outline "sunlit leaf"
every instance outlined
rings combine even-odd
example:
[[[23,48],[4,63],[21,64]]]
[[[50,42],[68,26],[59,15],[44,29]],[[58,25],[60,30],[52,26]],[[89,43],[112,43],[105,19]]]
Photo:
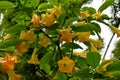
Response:
[[[49,74],[50,70],[50,65],[48,64],[43,64],[39,67],[42,69],[48,74]]]
[[[99,7],[98,11],[102,12],[112,4],[115,0],[105,0],[105,2]]]
[[[99,67],[98,66],[100,62],[101,57],[99,53],[94,52],[91,52],[87,53],[87,61],[89,65],[93,68]]]
[[[7,30],[6,33],[11,34],[19,34],[22,30],[26,30],[25,25],[19,24],[17,24]]]
[[[0,48],[5,48],[16,45],[17,44],[21,42],[23,42],[27,40],[19,39],[15,39],[13,40],[7,40],[4,42],[0,43]]]
[[[67,20],[66,19],[65,25],[68,26],[72,24],[73,22],[78,20],[78,18],[71,18]]]
[[[0,1],[0,9],[5,9],[14,8],[15,6],[12,2],[6,1]]]
[[[78,49],[78,48],[82,49],[83,48],[79,45],[75,43],[69,42],[71,43],[65,43],[61,46],[64,47],[68,47],[74,49]]]
[[[87,11],[91,14],[97,13],[96,12],[96,10],[94,8],[90,7],[84,7],[83,6],[82,11]]]
[[[58,80],[67,80],[67,76],[63,73],[60,73],[59,71],[58,76]]]
[[[89,73],[90,69],[88,68],[84,68],[80,70],[79,71],[74,73],[74,76],[78,77],[85,78],[89,77]]]
[[[111,64],[107,66],[107,71],[116,71],[120,70],[120,60],[116,61]]]

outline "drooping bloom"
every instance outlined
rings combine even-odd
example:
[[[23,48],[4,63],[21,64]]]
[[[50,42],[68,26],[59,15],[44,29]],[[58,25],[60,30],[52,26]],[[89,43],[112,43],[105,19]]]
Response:
[[[5,73],[10,70],[13,70],[14,68],[15,59],[14,56],[10,56],[7,52],[6,55],[4,58],[0,58],[0,65],[2,68],[2,72]]]
[[[71,30],[69,26],[66,30],[59,30],[59,31],[61,34],[60,40],[62,41],[71,42],[73,37],[74,37],[72,33],[70,32]]]
[[[32,17],[31,23],[33,23],[34,27],[37,28],[39,27],[40,23],[40,17],[38,15],[34,14]]]
[[[102,15],[100,11],[96,12],[96,13],[91,16],[96,19],[100,19]]]
[[[90,49],[92,52],[96,52],[99,53],[101,51],[97,50],[97,48],[92,44],[94,43],[90,43],[91,45]]]
[[[10,80],[20,80],[22,76],[18,74],[14,74],[16,73],[12,70],[11,70],[7,72],[9,79]]]
[[[80,16],[85,19],[89,16],[89,13],[86,9],[86,11],[80,12],[79,16]]]
[[[58,61],[58,64],[60,72],[67,73],[72,73],[75,63],[73,60],[69,59],[69,57],[65,56],[62,60]]]
[[[88,37],[92,34],[89,32],[78,32],[74,35],[78,37],[78,41],[81,42],[87,42],[91,39]]]
[[[50,43],[50,39],[48,37],[44,36],[40,39],[40,45],[41,45],[46,48],[49,44]]]
[[[93,43],[96,48],[98,48],[102,47],[103,43],[104,42],[100,39],[96,40],[92,39],[90,39],[90,42]]]
[[[102,72],[105,72],[108,65],[112,64],[113,62],[113,60],[104,60],[104,62],[108,62],[100,68],[101,73]]]
[[[22,43],[17,43],[19,44],[15,45],[15,49],[16,48],[18,52],[23,53],[28,51],[28,42],[20,42]]]
[[[38,50],[38,48],[34,48],[34,51],[33,51],[31,59],[29,60],[28,61],[29,64],[40,64],[40,61],[38,59],[38,55],[36,54]]]
[[[117,28],[111,25],[108,27],[112,28],[110,29],[117,34],[117,37],[120,37],[120,30]]]
[[[54,5],[55,6],[51,9],[47,9],[47,12],[54,14],[57,18],[57,20],[62,13],[61,6],[58,7]]]
[[[44,17],[43,15],[42,21],[40,21],[48,27],[52,25],[53,23],[54,25],[54,23],[56,19],[55,19],[53,14],[51,13],[50,15],[47,11]]]
[[[29,41],[35,41],[35,35],[33,31],[33,30],[30,29],[30,30],[27,31],[29,32],[21,31],[20,35],[20,39],[25,39]]]
[[[16,51],[23,53],[28,51],[29,42],[30,43],[34,41],[35,41],[35,36],[33,30],[29,30],[28,32],[22,31],[21,31],[20,35],[20,39],[25,39],[29,41],[19,43],[14,47],[18,50]]]

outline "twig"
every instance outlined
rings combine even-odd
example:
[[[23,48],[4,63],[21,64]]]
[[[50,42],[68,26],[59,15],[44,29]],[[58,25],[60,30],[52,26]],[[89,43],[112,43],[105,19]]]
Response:
[[[114,32],[108,44],[104,54],[103,59],[105,59],[105,57],[109,48],[110,45],[114,37],[115,33]]]

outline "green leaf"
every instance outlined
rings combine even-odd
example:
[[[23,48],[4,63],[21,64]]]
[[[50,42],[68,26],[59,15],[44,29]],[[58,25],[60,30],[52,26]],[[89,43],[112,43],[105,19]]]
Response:
[[[79,80],[79,77],[73,77],[68,80]]]
[[[50,65],[45,63],[45,64],[40,65],[40,68],[44,70],[48,75],[50,71]]]
[[[99,64],[100,62],[101,57],[99,53],[93,52],[89,52],[87,55],[87,61],[90,66],[95,69]]]
[[[52,5],[47,3],[41,3],[38,7],[39,10],[45,10],[49,8],[49,9],[52,8]]]
[[[19,39],[15,39],[13,40],[7,40],[4,42],[0,43],[0,48],[6,48],[11,46],[15,46],[17,44],[21,42],[25,42],[27,40]]]
[[[0,1],[0,9],[8,9],[16,7],[15,6],[12,2],[6,1]]]
[[[115,0],[105,0],[105,1],[100,7],[98,10],[98,11],[102,12],[112,4]]]
[[[90,69],[88,68],[85,68],[81,69],[81,70],[74,73],[73,75],[77,77],[84,78],[88,78],[90,74],[89,75]]]
[[[64,47],[68,47],[74,49],[79,49],[77,48],[84,49],[82,47],[75,43],[69,42],[71,43],[65,43],[61,46]]]
[[[91,15],[97,12],[96,11],[94,8],[90,7],[84,7],[83,6],[82,11],[88,11]]]
[[[67,76],[63,73],[60,73],[59,71],[58,76],[58,80],[67,80]]]
[[[36,71],[36,75],[40,77],[42,77],[42,74],[38,71]]]
[[[94,23],[88,23],[79,27],[72,27],[72,30],[76,32],[85,32],[90,31],[92,34],[94,30],[96,32],[101,32],[101,28],[99,27],[100,26]]]
[[[68,26],[72,24],[73,22],[78,20],[78,18],[71,18],[67,20],[66,19],[65,25]]]
[[[49,0],[51,4],[52,3],[57,3],[59,1],[57,0]]]
[[[120,71],[113,71],[112,73],[111,71],[111,76],[118,77],[120,77]]]
[[[108,65],[106,69],[108,70],[106,71],[116,71],[120,70],[120,60],[116,61],[115,60],[112,64]]]
[[[17,24],[15,25],[6,31],[6,33],[11,34],[19,34],[22,30],[26,30],[25,25],[19,24]]]
[[[47,53],[41,58],[40,63],[41,61],[41,65],[44,64],[48,63],[50,61],[52,54],[53,53]]]

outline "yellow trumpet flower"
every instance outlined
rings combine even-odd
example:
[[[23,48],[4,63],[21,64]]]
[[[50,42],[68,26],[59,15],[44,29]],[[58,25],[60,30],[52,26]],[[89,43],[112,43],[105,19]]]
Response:
[[[120,30],[117,28],[111,25],[108,27],[112,28],[110,29],[117,34],[117,37],[120,37]]]
[[[62,60],[58,61],[58,64],[60,72],[67,73],[72,73],[75,63],[73,60],[69,59],[69,57],[65,56]]]
[[[96,13],[91,16],[96,19],[100,19],[102,15],[100,11],[96,12]]]
[[[89,32],[78,32],[74,35],[78,37],[78,41],[81,42],[86,42],[90,41],[89,35],[90,37],[91,33]]]
[[[68,43],[72,41],[72,38],[75,36],[70,32],[71,30],[69,26],[66,30],[59,30],[59,31],[61,34],[60,40],[63,41],[69,42]]]
[[[7,72],[9,79],[10,80],[20,80],[22,76],[17,74],[14,74],[16,73],[12,70],[11,70]]]
[[[28,61],[29,64],[40,64],[40,61],[38,59],[38,55],[36,54],[38,50],[38,48],[34,48],[31,59],[29,60]]]
[[[86,11],[80,12],[79,16],[80,16],[85,19],[89,16],[89,13],[86,9]]]
[[[35,14],[32,16],[31,24],[32,22],[35,28],[38,28],[40,24],[40,17]]]

